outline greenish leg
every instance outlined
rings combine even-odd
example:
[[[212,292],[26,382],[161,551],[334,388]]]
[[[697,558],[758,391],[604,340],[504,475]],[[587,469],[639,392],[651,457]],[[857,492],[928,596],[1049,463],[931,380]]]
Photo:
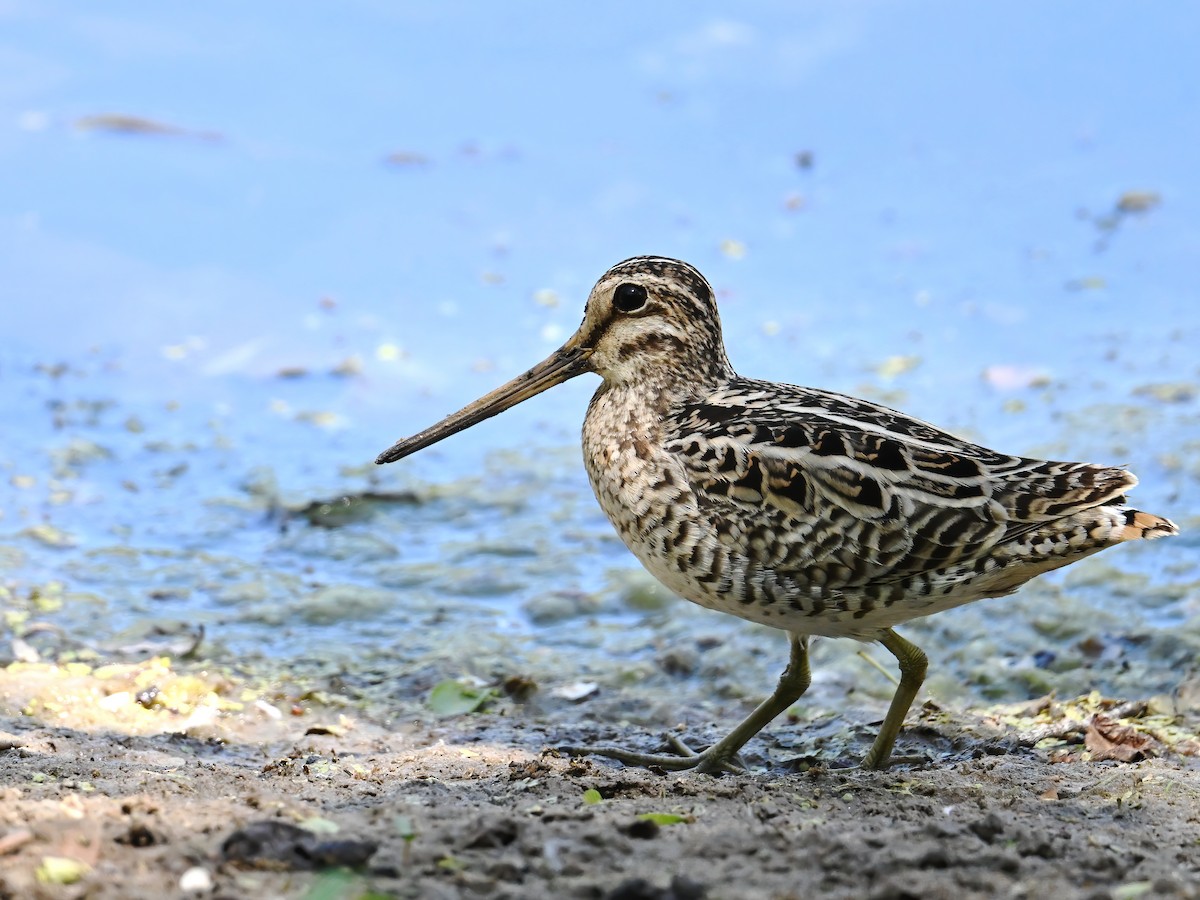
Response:
[[[882,645],[898,659],[901,678],[878,735],[871,748],[861,764],[861,768],[875,770],[887,769],[895,742],[904,720],[924,680],[928,663],[927,655],[919,648],[889,628],[879,640]]]
[[[725,771],[744,771],[734,761],[739,750],[768,724],[789,708],[805,693],[812,681],[807,651],[808,637],[789,633],[791,647],[789,664],[780,678],[774,693],[757,707],[751,714],[723,739],[700,753],[694,753],[675,737],[670,738],[672,744],[681,756],[667,756],[644,754],[611,747],[567,747],[563,749],[572,754],[589,754],[612,758],[630,765],[654,766],[673,771],[692,769],[709,774]]]

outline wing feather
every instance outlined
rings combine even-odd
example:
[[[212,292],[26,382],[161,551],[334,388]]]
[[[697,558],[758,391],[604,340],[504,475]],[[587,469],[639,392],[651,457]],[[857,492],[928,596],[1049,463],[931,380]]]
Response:
[[[741,541],[744,554],[770,564],[778,572],[836,566],[848,585],[894,580],[985,556],[994,545],[1020,536],[1045,522],[1117,499],[1136,481],[1127,471],[1088,464],[1048,462],[996,453],[886,407],[825,391],[739,379],[702,402],[682,408],[669,421],[667,449],[678,458],[696,495],[725,540]]]

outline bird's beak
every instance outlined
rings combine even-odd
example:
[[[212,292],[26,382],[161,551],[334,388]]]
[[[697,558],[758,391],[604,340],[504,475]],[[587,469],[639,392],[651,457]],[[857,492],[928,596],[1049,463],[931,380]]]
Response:
[[[375,462],[380,465],[396,461],[506,410],[515,405],[571,378],[590,370],[589,359],[593,352],[591,348],[578,345],[576,336],[548,358],[521,375],[432,426],[408,438],[400,440],[378,456]]]

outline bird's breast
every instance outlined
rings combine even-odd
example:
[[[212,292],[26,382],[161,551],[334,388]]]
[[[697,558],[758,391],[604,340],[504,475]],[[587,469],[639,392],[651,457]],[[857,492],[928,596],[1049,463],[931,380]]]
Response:
[[[720,543],[698,500],[681,460],[667,449],[663,425],[664,415],[618,392],[600,391],[593,400],[583,428],[583,447],[586,469],[597,500],[621,538],[648,571],[673,592],[701,605],[728,611],[730,578],[730,548]]]
[[[599,503],[630,548],[640,556],[639,548],[655,539],[674,518],[681,505],[695,505],[682,466],[665,450],[661,417],[620,390],[602,391],[594,397],[583,427],[583,450],[586,470]]]

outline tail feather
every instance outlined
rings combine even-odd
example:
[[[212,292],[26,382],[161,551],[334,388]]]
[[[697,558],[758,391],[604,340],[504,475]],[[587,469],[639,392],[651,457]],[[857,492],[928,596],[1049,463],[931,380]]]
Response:
[[[1155,539],[1178,534],[1178,528],[1171,520],[1135,509],[1125,509],[1123,512],[1125,521],[1123,526],[1113,532],[1113,540],[1122,541],[1145,539]]]
[[[1070,516],[1075,513],[1105,505],[1121,505],[1124,494],[1138,483],[1136,476],[1123,468],[1103,466],[1094,464],[1025,460],[1026,466],[1003,475],[996,497],[1007,509],[1017,531],[1025,531],[1023,523],[1040,523]]]

